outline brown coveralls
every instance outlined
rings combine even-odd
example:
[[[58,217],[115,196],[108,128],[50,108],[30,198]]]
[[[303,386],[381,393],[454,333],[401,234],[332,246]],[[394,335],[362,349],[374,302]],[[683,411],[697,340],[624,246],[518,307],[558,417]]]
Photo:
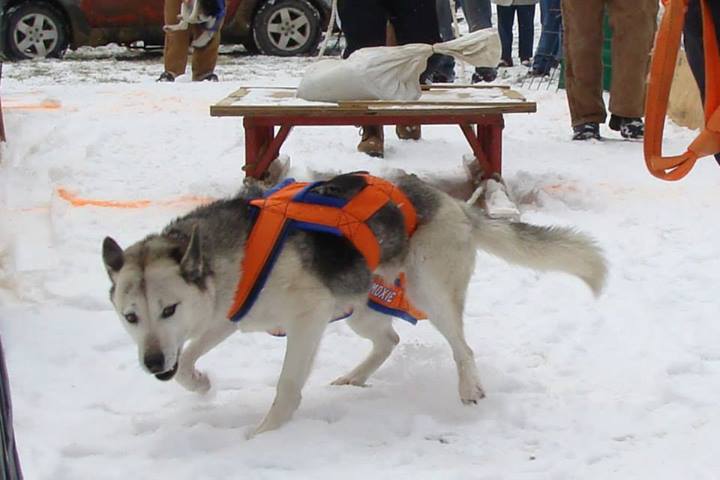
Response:
[[[202,27],[193,24],[186,30],[165,32],[164,51],[164,70],[176,77],[185,73],[188,57],[188,49],[192,40],[202,33]],[[213,73],[216,64],[220,42],[219,30],[204,48],[194,48],[192,55],[192,81],[203,80],[208,74]],[[182,0],[164,0],[164,20],[166,25],[176,24],[180,13]]]
[[[658,0],[562,0],[561,4],[564,30],[563,46],[565,54],[565,66],[567,97],[573,126],[589,122],[605,123],[606,113],[602,92],[602,78],[603,74],[602,55],[603,38],[602,23],[604,10],[607,6],[612,30],[612,75],[609,111],[618,116],[639,118],[643,116],[647,76],[651,51],[657,24]]]

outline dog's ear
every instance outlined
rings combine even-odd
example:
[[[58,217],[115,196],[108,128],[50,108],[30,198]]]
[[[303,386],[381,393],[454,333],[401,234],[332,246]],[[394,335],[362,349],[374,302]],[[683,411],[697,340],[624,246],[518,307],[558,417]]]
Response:
[[[122,248],[118,245],[116,241],[110,237],[106,237],[103,242],[102,251],[103,260],[108,273],[111,277],[121,269],[124,264],[124,257]]]
[[[199,287],[204,288],[204,281],[207,271],[203,256],[200,236],[197,225],[194,225],[188,245],[180,263],[180,267],[183,277],[187,281],[197,284]]]

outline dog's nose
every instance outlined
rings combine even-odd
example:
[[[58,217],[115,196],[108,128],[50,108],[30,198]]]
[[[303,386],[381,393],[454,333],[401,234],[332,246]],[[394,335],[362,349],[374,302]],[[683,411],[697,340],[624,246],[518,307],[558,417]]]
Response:
[[[162,373],[164,369],[165,360],[164,356],[162,352],[153,352],[151,353],[146,353],[144,357],[144,363],[147,369],[152,373]]]

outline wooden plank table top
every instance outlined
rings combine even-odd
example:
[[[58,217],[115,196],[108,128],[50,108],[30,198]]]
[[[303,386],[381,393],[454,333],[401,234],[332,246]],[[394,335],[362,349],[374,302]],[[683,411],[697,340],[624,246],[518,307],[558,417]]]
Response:
[[[536,111],[536,103],[528,101],[520,94],[506,86],[470,85],[434,85],[423,87],[423,94],[419,100],[408,102],[372,100],[366,101],[336,102],[316,102],[297,98],[295,94],[296,89],[291,87],[242,87],[210,108],[210,114],[217,117],[228,116],[305,116],[309,117],[386,115],[401,116],[438,116],[451,114],[468,115],[487,115],[511,113],[532,113]]]

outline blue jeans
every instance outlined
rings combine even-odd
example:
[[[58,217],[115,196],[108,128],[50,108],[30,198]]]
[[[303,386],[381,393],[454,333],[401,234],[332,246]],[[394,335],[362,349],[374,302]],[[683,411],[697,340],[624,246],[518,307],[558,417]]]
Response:
[[[535,4],[531,5],[511,6],[503,6],[497,5],[498,29],[502,48],[501,59],[511,65],[512,61],[513,28],[515,15],[517,14],[519,30],[519,37],[518,42],[519,56],[521,60],[529,60],[533,55],[534,26]]]
[[[542,23],[541,34],[535,54],[532,69],[537,72],[547,73],[553,68],[557,66],[561,58],[562,32],[562,20],[560,0],[540,0],[540,6]]]

